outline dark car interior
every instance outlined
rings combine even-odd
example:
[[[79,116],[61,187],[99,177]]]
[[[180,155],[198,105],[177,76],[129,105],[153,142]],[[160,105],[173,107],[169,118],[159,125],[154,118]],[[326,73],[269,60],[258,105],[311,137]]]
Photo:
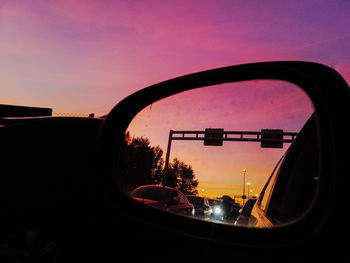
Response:
[[[44,246],[43,251],[47,250],[48,260],[43,262],[48,262],[56,256],[51,254],[58,250],[63,259],[65,253],[74,259],[74,254],[83,256],[83,251],[90,245],[96,245],[95,241],[83,242],[88,240],[87,236],[98,238],[99,229],[88,227],[98,221],[102,222],[102,218],[109,218],[103,214],[103,202],[98,202],[101,196],[95,176],[94,159],[97,132],[102,122],[102,119],[86,118],[43,117],[23,120],[5,120],[6,126],[0,127],[1,163],[0,189],[1,215],[0,221],[2,226],[1,241],[7,247],[11,242],[11,251],[1,249],[0,262],[12,262],[8,258],[16,260],[24,256],[26,249],[34,245]],[[47,236],[53,236],[55,241],[45,244]]]
[[[49,207],[59,205],[66,201],[80,203],[89,202],[96,199],[94,175],[94,156],[97,132],[103,120],[92,118],[67,118],[61,117],[47,118],[43,117],[7,125],[0,129],[1,151],[0,155],[2,160],[0,192],[2,202],[7,199],[11,205],[10,209],[14,207],[19,211],[26,207]]]

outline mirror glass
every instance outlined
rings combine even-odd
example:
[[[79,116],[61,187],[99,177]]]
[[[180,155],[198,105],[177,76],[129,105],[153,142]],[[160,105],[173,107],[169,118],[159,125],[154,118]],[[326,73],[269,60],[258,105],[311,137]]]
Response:
[[[305,212],[313,200],[318,179],[316,145],[313,115],[314,109],[311,101],[305,92],[293,83],[277,80],[256,80],[222,84],[190,90],[163,99],[143,109],[132,121],[126,131],[121,163],[116,178],[125,192],[136,201],[155,208],[200,220],[209,220],[215,223],[220,223],[253,227],[271,227],[293,221]]]

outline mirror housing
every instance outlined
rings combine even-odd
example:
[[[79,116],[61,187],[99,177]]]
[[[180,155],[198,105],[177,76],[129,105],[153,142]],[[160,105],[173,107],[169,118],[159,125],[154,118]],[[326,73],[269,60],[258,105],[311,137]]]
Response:
[[[326,243],[326,237],[320,236],[323,232],[333,233],[331,239],[336,240],[336,235],[341,229],[334,212],[344,208],[346,190],[344,188],[347,184],[344,177],[347,165],[342,154],[348,150],[350,140],[340,135],[349,133],[349,127],[342,116],[348,117],[350,112],[349,103],[350,99],[349,88],[343,78],[334,69],[313,62],[286,62],[267,62],[239,65],[200,72],[162,82],[139,91],[128,97],[115,106],[104,121],[101,127],[98,140],[97,157],[98,181],[106,197],[116,210],[120,211],[132,218],[137,218],[145,224],[153,225],[165,230],[188,236],[207,239],[217,242],[232,244],[242,247],[256,247],[279,247],[285,244],[308,242],[312,244],[319,244]],[[273,79],[289,81],[301,87],[310,96],[315,108],[317,140],[319,152],[319,185],[317,193],[312,205],[307,212],[301,219],[284,226],[272,229],[254,229],[221,225],[195,221],[189,218],[166,213],[132,202],[115,179],[115,174],[118,168],[118,155],[127,127],[136,114],[144,108],[161,99],[187,90],[224,83],[251,80],[256,79]],[[210,232],[210,237],[205,229],[216,229]]]

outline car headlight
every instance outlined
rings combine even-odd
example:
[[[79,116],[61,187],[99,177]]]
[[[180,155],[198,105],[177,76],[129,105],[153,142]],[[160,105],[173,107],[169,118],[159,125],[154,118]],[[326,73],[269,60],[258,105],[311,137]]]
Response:
[[[217,206],[215,207],[214,208],[214,214],[217,215],[221,215],[222,213],[223,212],[221,207]]]

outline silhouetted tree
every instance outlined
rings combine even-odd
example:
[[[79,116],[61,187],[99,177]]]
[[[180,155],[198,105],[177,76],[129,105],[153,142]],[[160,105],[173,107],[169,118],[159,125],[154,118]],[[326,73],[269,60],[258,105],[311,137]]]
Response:
[[[163,150],[158,146],[156,147],[153,148],[153,149],[155,156],[152,167],[153,167],[151,175],[152,177],[152,183],[154,184],[158,184],[162,183],[164,171],[163,169],[164,163],[164,161],[162,157],[163,153]]]
[[[168,170],[167,185],[178,189],[183,193],[186,194],[191,194],[195,195],[199,193],[196,189],[198,185],[198,181],[199,180],[195,179],[195,175],[191,165],[188,165],[181,161],[176,158],[175,158],[172,163],[170,163]]]
[[[162,157],[164,151],[158,146],[154,147],[150,146],[150,142],[147,138],[141,137],[131,137],[128,131],[125,136],[125,141],[123,145],[122,154],[120,162],[120,166],[118,172],[118,180],[125,189],[128,192],[134,188],[142,185],[153,184],[160,184],[163,182],[164,174],[164,161]],[[196,180],[192,167],[175,158],[169,165],[167,181],[167,186],[173,187],[178,189],[185,194],[196,194],[199,192],[195,189],[198,185],[198,180]]]
[[[125,137],[125,142],[123,146],[122,153],[122,159],[120,163],[121,164],[118,175],[118,179],[121,184],[130,186],[135,187],[142,185],[151,184],[155,184],[159,183],[160,172],[162,168],[163,162],[162,156],[163,150],[159,146],[155,147],[151,147],[148,139],[143,137],[131,138],[128,132]]]

